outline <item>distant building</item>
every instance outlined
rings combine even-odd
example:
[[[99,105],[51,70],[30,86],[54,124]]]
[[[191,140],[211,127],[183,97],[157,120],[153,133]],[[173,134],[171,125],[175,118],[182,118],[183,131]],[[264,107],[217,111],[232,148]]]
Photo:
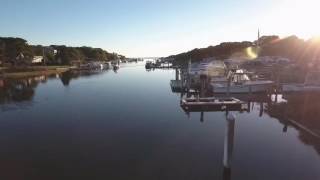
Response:
[[[44,58],[42,57],[44,56],[34,56],[32,60],[32,64],[35,64],[42,63]]]
[[[44,53],[47,53],[55,55],[59,52],[57,50],[50,46],[45,46],[43,49]]]

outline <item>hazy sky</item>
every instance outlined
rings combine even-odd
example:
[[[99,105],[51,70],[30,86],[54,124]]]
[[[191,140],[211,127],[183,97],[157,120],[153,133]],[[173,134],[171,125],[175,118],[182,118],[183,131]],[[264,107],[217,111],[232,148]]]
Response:
[[[257,38],[257,28],[261,29],[262,35],[276,34],[282,36],[295,34],[304,38],[308,38],[314,35],[320,35],[319,10],[320,5],[319,0],[215,0],[0,0],[0,36],[11,36],[25,38],[31,44],[41,44],[45,45],[56,44],[64,44],[70,46],[87,46],[98,47],[123,54],[129,57],[165,56],[182,52],[198,47],[205,47],[225,41],[232,41],[253,40]]]

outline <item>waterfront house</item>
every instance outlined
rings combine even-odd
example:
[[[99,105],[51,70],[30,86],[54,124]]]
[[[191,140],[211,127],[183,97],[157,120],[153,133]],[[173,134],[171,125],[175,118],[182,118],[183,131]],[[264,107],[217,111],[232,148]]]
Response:
[[[38,64],[42,63],[44,58],[42,57],[44,56],[34,56],[32,60],[32,64]]]

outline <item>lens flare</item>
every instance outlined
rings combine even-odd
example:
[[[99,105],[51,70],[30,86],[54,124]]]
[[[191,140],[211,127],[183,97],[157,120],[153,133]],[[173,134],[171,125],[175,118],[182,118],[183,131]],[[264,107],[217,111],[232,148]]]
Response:
[[[246,49],[246,54],[247,56],[250,60],[255,59],[258,57],[258,48],[254,47],[249,47],[247,48]]]

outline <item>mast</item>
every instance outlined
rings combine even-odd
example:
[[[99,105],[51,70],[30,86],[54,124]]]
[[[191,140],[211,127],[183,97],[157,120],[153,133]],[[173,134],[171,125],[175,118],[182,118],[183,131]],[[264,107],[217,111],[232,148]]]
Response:
[[[257,45],[259,48],[260,44],[260,29],[258,27],[258,34]]]

